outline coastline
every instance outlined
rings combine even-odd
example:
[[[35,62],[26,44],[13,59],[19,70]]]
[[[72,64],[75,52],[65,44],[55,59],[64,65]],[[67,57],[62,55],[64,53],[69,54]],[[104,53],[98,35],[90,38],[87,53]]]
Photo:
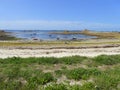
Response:
[[[119,71],[120,63],[119,65],[120,59],[120,39],[116,38],[108,39],[103,38],[101,39],[95,39],[76,40],[70,41],[49,41],[27,40],[5,40],[0,41],[0,60],[1,66],[0,64],[1,72],[1,82],[3,87],[10,84],[9,89],[13,86],[16,88],[16,86],[21,89],[21,84],[23,88],[26,88],[26,85],[31,88],[31,85],[37,85],[33,88],[39,87],[43,90],[45,90],[43,88],[55,87],[59,88],[58,86],[64,85],[64,87],[67,87],[75,89],[76,86],[82,87],[86,85],[85,87],[89,85],[94,85],[94,87],[93,88],[97,86],[102,84],[109,87],[113,87],[110,85],[116,84],[119,89],[119,75],[120,75]],[[111,84],[105,83],[102,82],[106,82],[106,80]],[[98,84],[94,83],[98,81]],[[70,78],[68,77],[73,76]],[[78,76],[77,78],[75,77]],[[7,82],[5,81],[8,80]],[[40,81],[42,82],[37,82]]]
[[[86,30],[77,31],[73,32],[69,31],[57,32],[50,32],[53,34],[58,34],[59,35],[60,34],[65,35],[69,35],[74,34],[72,35],[77,34],[79,34],[91,36],[95,36],[97,38],[102,39],[109,38],[107,39],[114,38],[120,39],[120,32],[114,32],[116,31],[112,32],[107,32],[93,31],[89,30],[85,29]]]
[[[120,38],[115,38],[117,36],[111,32],[107,35],[105,35],[109,38],[103,38],[90,39],[72,40],[62,40],[48,41],[30,40],[1,40],[0,43],[0,58],[17,57],[26,57],[24,58],[31,57],[58,57],[75,56],[75,55],[82,56],[93,57],[104,54],[107,55],[111,55],[120,54]],[[112,33],[114,37],[110,38],[109,36],[112,35]],[[104,35],[109,32],[105,32],[103,35],[104,36]],[[101,35],[102,35],[101,33],[97,33],[96,35],[100,34]],[[87,32],[92,33],[88,31],[85,32],[89,33]],[[95,32],[92,32],[93,33],[95,34]],[[4,35],[6,35],[5,32]],[[116,34],[119,35],[119,33]]]
[[[48,47],[44,46],[40,47],[42,46],[36,47],[31,46],[27,47],[11,47],[13,46],[9,47],[0,47],[0,56],[1,56],[0,58],[17,57],[21,57],[25,58],[30,57],[56,57],[60,58],[61,57],[74,56],[79,55],[77,56],[82,56],[93,57],[104,54],[107,55],[115,55],[120,54],[120,45],[101,45],[97,46],[91,46],[87,47],[89,46],[83,47]]]

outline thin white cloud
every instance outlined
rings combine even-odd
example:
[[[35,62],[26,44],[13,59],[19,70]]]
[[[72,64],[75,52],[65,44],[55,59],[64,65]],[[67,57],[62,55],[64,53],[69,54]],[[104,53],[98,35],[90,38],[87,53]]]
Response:
[[[59,30],[64,29],[62,30],[67,29],[69,29],[76,30],[88,28],[89,29],[105,28],[109,28],[120,27],[120,25],[107,24],[97,23],[84,22],[76,21],[53,21],[37,20],[20,20],[16,21],[0,21],[0,29],[31,29],[29,30],[34,29],[48,30],[50,29]]]

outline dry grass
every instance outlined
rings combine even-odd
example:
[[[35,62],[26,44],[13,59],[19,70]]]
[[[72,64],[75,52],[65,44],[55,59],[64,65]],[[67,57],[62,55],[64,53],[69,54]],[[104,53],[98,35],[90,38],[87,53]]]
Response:
[[[0,47],[19,47],[23,48],[21,47],[25,48],[23,47],[34,48],[58,48],[56,47],[62,48],[66,48],[64,47],[69,48],[84,47],[100,46],[107,46],[105,45],[109,46],[107,45],[112,46],[120,45],[120,40],[116,39],[113,40],[109,39],[93,39],[95,40],[91,39],[89,40],[85,40],[77,41],[41,41],[43,42],[37,41],[35,42],[31,41],[33,42],[29,41],[30,42],[22,41],[23,42],[19,41],[5,41],[7,42],[1,41],[0,43]],[[67,42],[67,44],[65,43]]]
[[[99,38],[113,38],[120,39],[120,33],[118,32],[94,32],[88,31],[90,32],[81,32],[81,34],[93,36],[97,36]]]

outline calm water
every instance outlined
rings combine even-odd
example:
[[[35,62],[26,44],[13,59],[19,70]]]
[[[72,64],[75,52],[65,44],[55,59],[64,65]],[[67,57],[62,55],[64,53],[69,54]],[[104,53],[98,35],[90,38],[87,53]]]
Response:
[[[90,36],[78,34],[70,35],[66,35],[58,34],[60,35],[56,34],[50,34],[50,32],[60,32],[63,30],[56,30],[58,31],[52,30],[5,30],[8,32],[13,32],[10,34],[19,38],[26,39],[31,39],[46,40],[57,40],[58,37],[60,40],[72,40],[73,38],[82,39],[95,38],[94,36]]]

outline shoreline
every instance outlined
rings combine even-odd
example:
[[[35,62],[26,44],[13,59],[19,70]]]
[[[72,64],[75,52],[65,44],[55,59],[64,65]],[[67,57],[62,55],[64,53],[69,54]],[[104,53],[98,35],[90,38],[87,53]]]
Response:
[[[86,29],[82,30],[78,30],[76,31],[72,30],[74,31],[69,30],[53,31],[52,30],[48,32],[46,32],[47,39],[46,39],[42,37],[41,38],[36,35],[40,33],[38,32],[31,32],[32,30],[29,31],[25,30],[27,31],[22,30],[28,34],[30,34],[30,36],[26,37],[20,37],[14,36],[11,34],[9,33],[13,33],[12,31],[8,32],[10,30],[5,31],[7,30],[0,30],[0,34],[2,31],[3,35],[3,39],[1,40],[18,40],[16,39],[21,40],[26,40],[24,39],[29,40],[37,41],[36,40],[42,41],[46,40],[47,41],[52,41],[50,40],[56,41],[54,40],[63,41],[61,40],[65,41],[63,40],[73,41],[77,40],[77,41],[81,40],[90,39],[120,39],[120,33],[119,31],[115,32],[116,31],[111,32],[107,31],[109,32],[105,31],[107,32],[99,31],[94,31]],[[67,36],[64,36],[67,38],[63,38],[63,36],[59,37],[59,35],[61,35],[72,35],[74,36],[69,36],[72,38],[68,38]],[[76,35],[84,35],[87,37],[79,37],[73,35]],[[17,32],[17,34],[22,34],[24,33]],[[41,31],[40,29],[39,31]],[[53,34],[53,38],[52,36]],[[32,33],[29,33],[30,32]],[[54,36],[55,35],[57,36]]]
[[[109,38],[105,38],[90,39],[80,40],[76,40],[62,41],[58,40],[54,41],[48,41],[30,40],[3,40],[5,41],[0,40],[0,58],[17,57],[25,57],[23,58],[32,57],[58,57],[75,56],[75,55],[82,56],[93,57],[104,54],[107,55],[111,55],[120,54],[120,37],[120,33],[117,33],[113,32],[107,33],[105,32],[104,34],[99,32],[99,33],[87,31],[83,31],[83,33],[94,35],[97,35],[101,37],[107,35],[105,36]],[[109,37],[112,35],[113,38]],[[4,33],[3,31],[4,35],[6,35],[5,32]],[[118,36],[119,36],[118,38],[114,38]],[[69,33],[71,32],[66,32]]]
[[[21,48],[22,49],[18,48],[20,49],[13,48],[9,49],[11,48],[0,48],[0,56],[1,56],[0,58],[16,57],[21,57],[25,58],[30,57],[56,57],[58,58],[63,57],[74,56],[79,55],[77,56],[82,56],[93,57],[104,54],[107,55],[115,55],[120,54],[120,46],[116,46],[118,47],[101,47],[95,48],[93,47],[89,48],[69,49],[63,49],[65,48],[57,49],[56,48],[50,49],[45,48],[43,49],[33,49],[35,48],[30,49],[30,48],[27,49],[23,48],[25,49]]]

